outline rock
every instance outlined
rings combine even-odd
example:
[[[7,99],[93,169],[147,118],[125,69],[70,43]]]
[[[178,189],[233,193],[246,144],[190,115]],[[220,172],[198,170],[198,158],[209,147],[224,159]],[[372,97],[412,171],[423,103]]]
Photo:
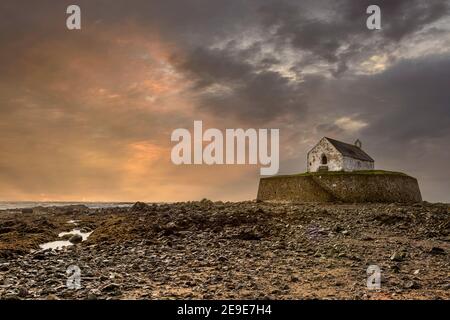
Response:
[[[213,283],[217,283],[222,281],[223,279],[223,277],[219,275],[216,275],[212,280]]]
[[[259,233],[253,230],[244,230],[239,233],[239,234],[235,236],[235,238],[243,240],[259,240],[263,237]]]
[[[420,287],[420,285],[414,281],[410,280],[411,281],[407,281],[404,285],[405,288],[408,289],[419,289]]]
[[[164,227],[164,229],[168,230],[173,231],[177,230],[177,226],[174,222],[171,222],[167,223]]]
[[[130,211],[146,211],[152,208],[144,202],[136,202],[130,209]]]
[[[85,205],[81,204],[78,204],[74,205],[69,205],[65,206],[57,207],[58,212],[62,212],[67,214],[74,213],[78,213],[88,211],[89,209],[90,208]]]
[[[81,235],[77,234],[75,234],[71,237],[70,237],[69,241],[74,244],[76,244],[82,242],[83,239]]]
[[[390,258],[390,260],[399,262],[404,260],[405,256],[406,256],[405,253],[396,251],[397,252],[394,252]]]
[[[400,272],[400,268],[398,264],[393,264],[395,265],[391,265],[390,268],[394,273],[398,273]]]
[[[213,201],[212,201],[208,199],[204,198],[199,202],[203,205],[207,205],[209,206],[214,204]]]
[[[20,289],[19,287],[18,293],[18,297],[23,298],[27,297],[29,294],[28,290],[26,288],[22,287]]]
[[[20,211],[24,214],[28,214],[33,213],[33,209],[31,208],[24,208]]]
[[[0,271],[5,272],[9,270],[9,264],[7,263],[0,265]]]
[[[101,292],[109,293],[116,292],[120,291],[120,285],[115,283],[110,283],[108,284],[107,284],[100,289]]]
[[[271,292],[272,295],[277,295],[281,294],[281,290],[277,289],[273,289]]]
[[[90,294],[89,292],[86,299],[89,300],[97,300],[98,297],[97,296],[95,293],[90,292]]]
[[[432,247],[429,251],[430,254],[437,255],[443,255],[445,254],[445,250],[443,248],[437,247]]]
[[[68,233],[70,234],[66,234],[60,237],[61,240],[69,240],[70,242],[70,238],[71,238],[76,234]]]

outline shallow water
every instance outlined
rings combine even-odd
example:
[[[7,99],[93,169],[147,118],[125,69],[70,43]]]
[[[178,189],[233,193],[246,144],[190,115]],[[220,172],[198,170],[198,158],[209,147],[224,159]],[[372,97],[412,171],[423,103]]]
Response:
[[[69,241],[64,240],[60,240],[58,241],[54,241],[46,243],[39,245],[41,249],[54,249],[56,250],[61,249],[64,247],[74,245]]]
[[[74,244],[67,240],[55,240],[57,241],[48,242],[40,245],[41,250],[42,249],[53,249],[57,250],[67,246],[70,246]],[[82,239],[82,241],[85,241],[89,236],[92,232],[82,232],[81,230],[77,229],[73,229],[72,231],[66,232],[62,232],[58,234],[58,237],[62,237],[68,234],[76,234],[81,235]]]
[[[55,207],[74,205],[85,205],[91,209],[107,208],[116,207],[129,207],[133,205],[133,203],[121,202],[40,202],[22,201],[18,202],[12,201],[0,201],[0,210],[11,209],[32,208],[40,206],[45,207],[50,207],[57,206]]]

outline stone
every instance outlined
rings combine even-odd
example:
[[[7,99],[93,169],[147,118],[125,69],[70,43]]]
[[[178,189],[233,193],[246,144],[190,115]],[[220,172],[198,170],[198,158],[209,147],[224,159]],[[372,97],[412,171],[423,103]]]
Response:
[[[143,202],[136,202],[130,209],[130,211],[146,211],[151,208],[150,206]]]
[[[71,240],[69,239],[75,235],[71,233],[68,234],[66,234],[60,237],[59,236],[60,240]]]
[[[20,298],[24,298],[28,296],[29,294],[28,290],[26,288],[22,287],[21,288],[20,287],[18,291],[18,295]]]
[[[97,300],[98,297],[97,296],[95,293],[90,292],[90,294],[89,292],[86,298],[88,300]]]
[[[407,281],[404,285],[405,288],[408,289],[419,289],[420,287],[420,285],[414,281],[410,280],[411,281]]]
[[[9,270],[9,264],[4,264],[0,265],[0,271],[5,272]]]
[[[69,241],[74,244],[76,244],[82,242],[83,239],[81,235],[77,234],[75,234],[71,237],[70,237]]]
[[[119,284],[114,283],[110,283],[108,284],[107,284],[100,289],[101,292],[105,292],[108,293],[119,291],[121,287],[120,286]]]
[[[445,254],[445,250],[443,248],[437,247],[432,247],[429,251],[430,254],[437,255],[443,255]]]
[[[390,258],[390,260],[398,262],[403,261],[405,257],[405,254],[401,252],[395,251],[397,252],[394,252]]]
[[[398,273],[400,272],[400,268],[398,264],[393,264],[395,265],[391,265],[390,268],[394,273]]]

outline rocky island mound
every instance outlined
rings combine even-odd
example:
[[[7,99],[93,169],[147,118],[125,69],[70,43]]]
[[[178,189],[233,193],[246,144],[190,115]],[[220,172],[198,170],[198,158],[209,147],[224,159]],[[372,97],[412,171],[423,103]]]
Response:
[[[416,179],[403,173],[397,172],[378,170],[366,170],[362,171],[345,172],[343,171],[316,172],[312,172],[290,175],[284,175],[262,178],[260,180],[257,199],[264,201],[318,202],[342,202],[353,203],[376,202],[420,202],[422,199],[418,183]]]

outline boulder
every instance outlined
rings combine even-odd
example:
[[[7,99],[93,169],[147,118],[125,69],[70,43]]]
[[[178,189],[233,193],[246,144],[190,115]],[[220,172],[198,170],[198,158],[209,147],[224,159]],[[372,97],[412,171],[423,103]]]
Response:
[[[147,211],[150,207],[150,206],[143,202],[136,202],[130,209],[130,211]]]
[[[74,244],[82,242],[83,239],[81,235],[75,234],[69,239],[70,242]]]

